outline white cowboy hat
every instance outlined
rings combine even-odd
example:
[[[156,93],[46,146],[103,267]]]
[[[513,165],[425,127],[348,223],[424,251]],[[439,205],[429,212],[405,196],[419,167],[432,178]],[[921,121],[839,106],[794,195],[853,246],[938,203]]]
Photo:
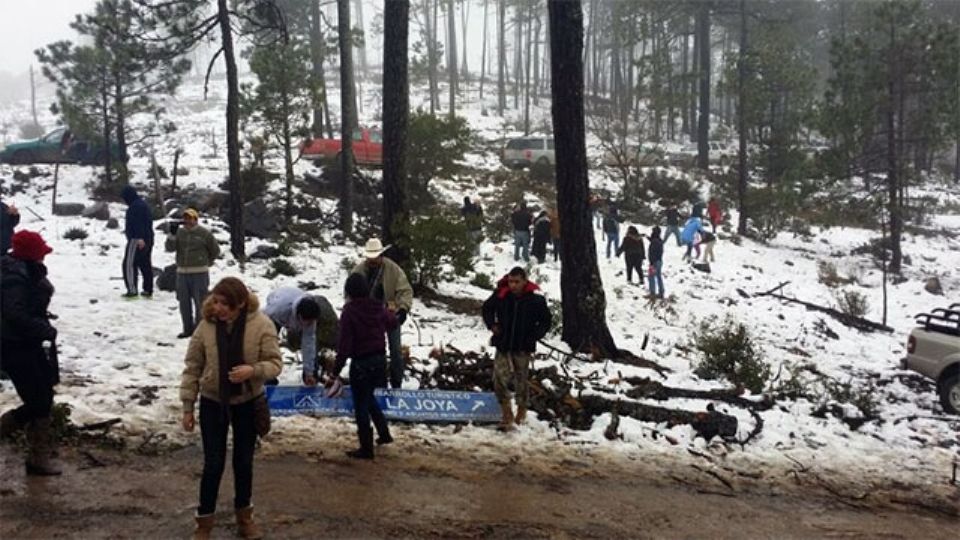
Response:
[[[363,255],[368,259],[375,259],[384,253],[390,246],[383,246],[379,238],[371,238],[365,243]]]

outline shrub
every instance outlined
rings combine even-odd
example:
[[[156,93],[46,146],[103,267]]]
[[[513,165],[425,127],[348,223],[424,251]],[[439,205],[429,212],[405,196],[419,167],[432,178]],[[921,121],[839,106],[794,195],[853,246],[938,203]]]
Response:
[[[282,258],[278,258],[270,260],[270,267],[264,276],[268,279],[273,279],[280,275],[293,277],[299,274],[299,270],[291,263],[287,260]]]
[[[646,195],[642,198],[653,199],[662,199],[674,202],[690,201],[699,198],[699,193],[689,180],[682,178],[674,178],[665,172],[657,169],[649,169],[644,176],[636,190],[638,196]]]
[[[488,274],[484,273],[477,273],[474,277],[470,282],[471,285],[487,290],[493,290],[494,286],[491,278]]]
[[[849,283],[849,281],[840,276],[834,263],[827,261],[818,261],[817,265],[818,275],[818,281],[830,288]]]
[[[762,392],[770,378],[770,369],[763,360],[761,351],[743,324],[728,319],[721,323],[704,322],[694,336],[694,347],[702,352],[703,358],[695,367],[695,374],[704,379],[725,379],[734,384],[748,389],[754,393]]]
[[[83,240],[87,238],[88,234],[83,228],[77,227],[71,227],[63,234],[63,238],[70,240]]]
[[[865,316],[869,308],[869,304],[866,296],[858,291],[852,290],[839,292],[835,296],[839,310],[843,313],[855,317],[861,317]]]
[[[428,192],[429,183],[434,177],[449,178],[459,170],[459,162],[470,148],[472,135],[465,119],[461,117],[450,118],[446,115],[433,115],[419,110],[410,116],[408,137],[407,166],[411,203]]]
[[[551,183],[555,182],[555,165],[541,162],[537,161],[529,169],[528,177],[531,182],[538,183]]]
[[[250,166],[241,170],[241,180],[243,188],[243,193],[244,203],[249,202],[263,197],[266,193],[268,185],[274,180],[280,177],[278,174],[270,172],[263,168],[255,166]],[[229,184],[228,180],[224,180],[219,186],[222,191],[229,192]]]
[[[474,245],[463,222],[458,216],[439,214],[416,219],[409,227],[409,254],[415,282],[419,287],[431,287],[445,277],[444,266],[449,265],[454,275],[463,276],[472,269]]]

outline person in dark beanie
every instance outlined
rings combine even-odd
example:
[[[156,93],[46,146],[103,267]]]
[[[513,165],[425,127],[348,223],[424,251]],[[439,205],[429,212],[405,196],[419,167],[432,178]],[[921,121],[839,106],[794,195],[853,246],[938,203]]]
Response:
[[[20,216],[18,209],[13,205],[8,205],[0,200],[0,255],[7,253],[11,247],[11,242],[15,227],[19,224]]]
[[[660,227],[655,226],[652,230],[649,239],[649,247],[648,251],[649,263],[648,276],[650,296],[664,299],[664,289],[662,275],[663,242],[660,237],[661,231]]]
[[[551,326],[551,315],[544,297],[537,293],[539,286],[528,280],[524,268],[515,267],[497,283],[497,288],[481,307],[485,325],[492,332],[491,343],[497,350],[494,362],[494,389],[501,408],[502,415],[500,426],[501,431],[513,430],[513,423],[522,424],[526,418],[529,389],[528,373],[537,342],[545,336]],[[511,379],[513,379],[517,411],[514,416],[509,389]]]
[[[153,221],[152,211],[144,200],[140,197],[132,186],[128,185],[123,188],[121,195],[123,199],[128,206],[125,217],[125,235],[127,239],[127,244],[123,261],[123,276],[127,291],[123,296],[130,299],[138,297],[138,272],[143,276],[143,289],[142,296],[148,298],[152,297],[153,289],[153,273],[151,257],[154,242]]]
[[[382,445],[393,442],[386,420],[374,397],[374,389],[385,387],[386,380],[385,334],[398,325],[397,316],[381,302],[370,297],[369,285],[363,275],[354,273],[349,276],[345,284],[345,294],[347,301],[341,312],[334,377],[327,381],[328,386],[336,383],[347,360],[351,360],[349,376],[359,443],[359,449],[346,452],[349,457],[357,459],[374,459],[374,440],[370,423],[372,418],[378,436],[375,443]]]
[[[628,283],[632,283],[632,275],[635,270],[641,287],[643,283],[643,263],[645,255],[642,237],[636,227],[631,225],[628,229],[627,233],[616,254],[618,257],[623,253],[626,265],[626,274]]]
[[[56,359],[56,345],[57,331],[51,324],[47,310],[55,289],[47,278],[47,269],[42,260],[53,251],[38,233],[22,229],[11,237],[12,251],[0,259],[0,275],[2,307],[0,314],[0,368],[9,375],[22,402],[21,407],[5,412],[0,418],[0,438],[9,439],[21,429],[25,429],[27,445],[26,469],[27,475],[50,476],[61,474],[61,469],[52,459],[55,441],[51,428],[51,412],[55,385],[59,382],[59,371]]]
[[[264,381],[278,377],[283,367],[275,327],[272,321],[259,310],[259,299],[236,277],[226,277],[216,284],[203,304],[202,318],[191,338],[185,357],[179,393],[182,404],[182,428],[191,433],[196,425],[194,409],[199,394],[199,419],[204,461],[199,493],[199,504],[196,510],[194,539],[209,539],[213,527],[220,483],[226,464],[228,433],[233,430],[234,507],[239,536],[246,539],[260,539],[264,536],[253,519],[252,489],[254,452],[256,443],[255,401],[264,393]]]

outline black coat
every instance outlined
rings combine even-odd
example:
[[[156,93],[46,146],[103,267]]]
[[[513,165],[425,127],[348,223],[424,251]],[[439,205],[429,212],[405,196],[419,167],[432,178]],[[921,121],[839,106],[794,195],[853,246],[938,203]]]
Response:
[[[4,203],[0,202],[0,255],[5,254],[11,247],[12,238],[15,228],[20,220],[19,214],[13,215],[8,215],[7,210],[8,206]]]
[[[517,296],[500,287],[485,302],[482,309],[484,321],[488,329],[493,330],[494,326],[499,326],[499,333],[491,338],[491,345],[495,346],[499,352],[535,352],[536,342],[544,337],[551,327],[551,315],[544,297],[530,289],[522,295]]]
[[[648,250],[648,255],[650,263],[652,264],[662,260],[663,254],[663,241],[659,237],[655,237],[650,239]]]
[[[54,291],[52,284],[46,279],[47,269],[42,263],[24,261],[10,256],[3,256],[0,265],[2,272],[0,279],[2,286],[2,312],[0,312],[0,339],[9,343],[13,342],[39,346],[44,340],[55,341],[57,332],[55,328],[51,325],[47,311]]]
[[[551,224],[549,219],[538,219],[534,226],[533,237],[531,252],[534,256],[541,260],[545,258],[546,252],[546,246],[551,240],[550,226]]]
[[[529,228],[532,221],[532,216],[528,209],[517,209],[511,215],[511,222],[515,231],[525,231],[529,232]]]

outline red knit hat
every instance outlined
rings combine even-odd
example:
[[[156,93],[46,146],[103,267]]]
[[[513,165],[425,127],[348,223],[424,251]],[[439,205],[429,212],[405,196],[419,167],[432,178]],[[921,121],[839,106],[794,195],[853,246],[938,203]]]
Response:
[[[54,251],[44,240],[39,233],[26,230],[21,230],[12,235],[12,245],[11,256],[22,260],[38,262],[42,261],[46,255]]]

